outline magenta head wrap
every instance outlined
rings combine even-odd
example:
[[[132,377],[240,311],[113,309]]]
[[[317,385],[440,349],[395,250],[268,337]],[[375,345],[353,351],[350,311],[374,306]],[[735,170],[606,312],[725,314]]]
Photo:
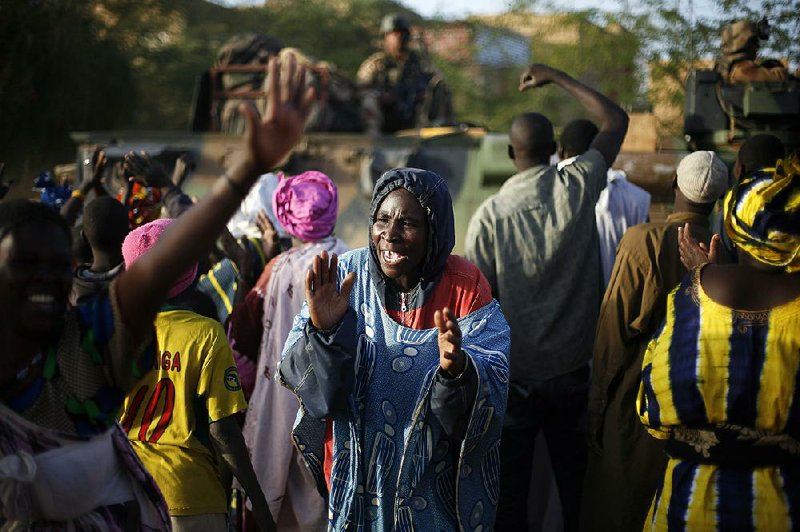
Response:
[[[166,229],[174,220],[167,218],[161,218],[143,225],[129,232],[122,244],[122,252],[126,268],[128,268],[150,249],[154,246]],[[173,285],[168,294],[168,298],[172,298],[187,289],[193,282],[197,274],[198,266],[196,261],[193,266],[179,277]]]
[[[288,233],[304,241],[316,241],[328,236],[332,233],[336,221],[338,206],[337,188],[328,176],[318,171],[308,171],[298,175],[281,179],[273,194],[272,205],[275,216]]]

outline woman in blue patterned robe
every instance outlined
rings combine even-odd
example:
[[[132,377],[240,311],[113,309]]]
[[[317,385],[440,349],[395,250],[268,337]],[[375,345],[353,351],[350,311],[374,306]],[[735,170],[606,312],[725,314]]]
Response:
[[[370,245],[338,257],[320,253],[306,279],[306,302],[289,336],[277,378],[297,395],[302,406],[293,433],[294,440],[329,501],[329,528],[335,530],[491,530],[499,493],[499,443],[508,385],[509,328],[485,278],[473,264],[451,253],[455,239],[452,204],[445,180],[433,172],[407,168],[388,171],[377,183],[371,205]]]

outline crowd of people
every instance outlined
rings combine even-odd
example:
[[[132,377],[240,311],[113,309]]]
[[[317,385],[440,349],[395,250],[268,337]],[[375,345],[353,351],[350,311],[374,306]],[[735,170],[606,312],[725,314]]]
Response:
[[[518,171],[479,206],[469,223],[463,257],[455,255],[455,220],[446,177],[420,168],[391,168],[375,183],[369,211],[367,247],[351,250],[334,234],[339,203],[336,182],[318,170],[291,176],[271,173],[301,138],[316,95],[293,54],[269,61],[267,103],[262,117],[245,103],[240,155],[197,203],[180,189],[191,164],[181,158],[172,177],[145,153],[128,153],[114,173],[122,179],[119,196],[108,195],[106,156],[99,149],[88,174],[59,208],[26,199],[0,201],[0,526],[1,530],[431,530],[526,531],[535,441],[541,432],[555,477],[564,530],[792,530],[800,527],[800,328],[800,160],[772,135],[751,136],[740,149],[732,174],[714,151],[696,151],[680,160],[673,183],[674,211],[663,221],[649,222],[649,196],[612,168],[628,129],[628,115],[610,99],[558,69],[534,64],[520,76],[520,93],[553,84],[575,99],[590,117],[567,124],[557,140],[551,120],[536,111],[518,115],[509,126],[509,155]],[[394,66],[378,55],[364,64],[362,80],[384,77]],[[383,29],[403,50],[404,21],[393,17]]]

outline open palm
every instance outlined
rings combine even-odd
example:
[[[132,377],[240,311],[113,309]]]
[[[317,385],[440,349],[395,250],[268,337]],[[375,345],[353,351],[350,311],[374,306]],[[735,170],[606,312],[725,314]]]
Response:
[[[286,63],[282,65],[275,57],[269,62],[265,81],[267,96],[265,114],[259,118],[257,112],[252,105],[242,104],[239,109],[246,115],[248,125],[244,137],[246,162],[257,175],[265,173],[275,167],[286,157],[302,135],[315,95],[314,89],[306,84],[306,67],[298,65],[294,55],[289,53]]]
[[[314,327],[321,330],[328,330],[334,328],[340,323],[346,312],[349,305],[349,296],[355,281],[355,272],[349,273],[342,283],[340,291],[337,285],[338,257],[333,253],[329,260],[327,252],[323,251],[313,259],[312,266],[306,277],[305,290],[311,321]]]

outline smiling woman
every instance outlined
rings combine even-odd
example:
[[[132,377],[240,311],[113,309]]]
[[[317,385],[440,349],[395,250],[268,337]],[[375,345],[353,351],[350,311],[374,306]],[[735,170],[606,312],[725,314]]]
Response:
[[[30,212],[30,225],[21,224],[16,227],[7,226],[0,244],[0,302],[16,310],[9,317],[9,325],[28,337],[51,336],[66,309],[67,299],[72,281],[70,235],[66,226],[58,215],[49,208],[40,215]],[[9,361],[0,368],[3,373],[12,372],[20,364]],[[41,242],[49,242],[46,247]],[[21,206],[26,204],[13,202]],[[20,209],[19,214],[26,212]]]
[[[329,492],[329,527],[338,530],[349,526],[371,530],[451,530],[492,526],[498,497],[499,434],[507,396],[509,329],[484,277],[474,265],[451,253],[454,242],[454,224],[451,200],[444,178],[432,172],[407,167],[387,171],[376,184],[371,207],[370,246],[338,256],[319,253],[306,277],[306,303],[287,341],[277,379],[299,397],[303,413],[292,434],[322,492]],[[468,470],[475,473],[463,478],[455,472]]]
[[[0,367],[0,489],[0,504],[3,519],[31,524],[33,518],[70,522],[79,527],[102,521],[110,530],[121,517],[145,528],[163,528],[167,517],[157,488],[133,455],[121,432],[112,429],[124,386],[106,377],[113,350],[133,361],[140,344],[129,341],[130,348],[112,347],[115,338],[112,324],[119,311],[109,294],[97,298],[81,312],[68,309],[68,298],[72,284],[70,233],[60,214],[44,205],[21,199],[0,204],[0,333],[2,360]],[[92,363],[80,345],[89,337],[97,361]],[[107,488],[104,494],[96,489],[97,484]]]
[[[416,197],[405,189],[399,188],[390,193],[381,203],[372,225],[372,244],[377,251],[379,262],[384,275],[394,281],[406,293],[418,283],[427,248],[427,236],[428,230],[427,215]]]

